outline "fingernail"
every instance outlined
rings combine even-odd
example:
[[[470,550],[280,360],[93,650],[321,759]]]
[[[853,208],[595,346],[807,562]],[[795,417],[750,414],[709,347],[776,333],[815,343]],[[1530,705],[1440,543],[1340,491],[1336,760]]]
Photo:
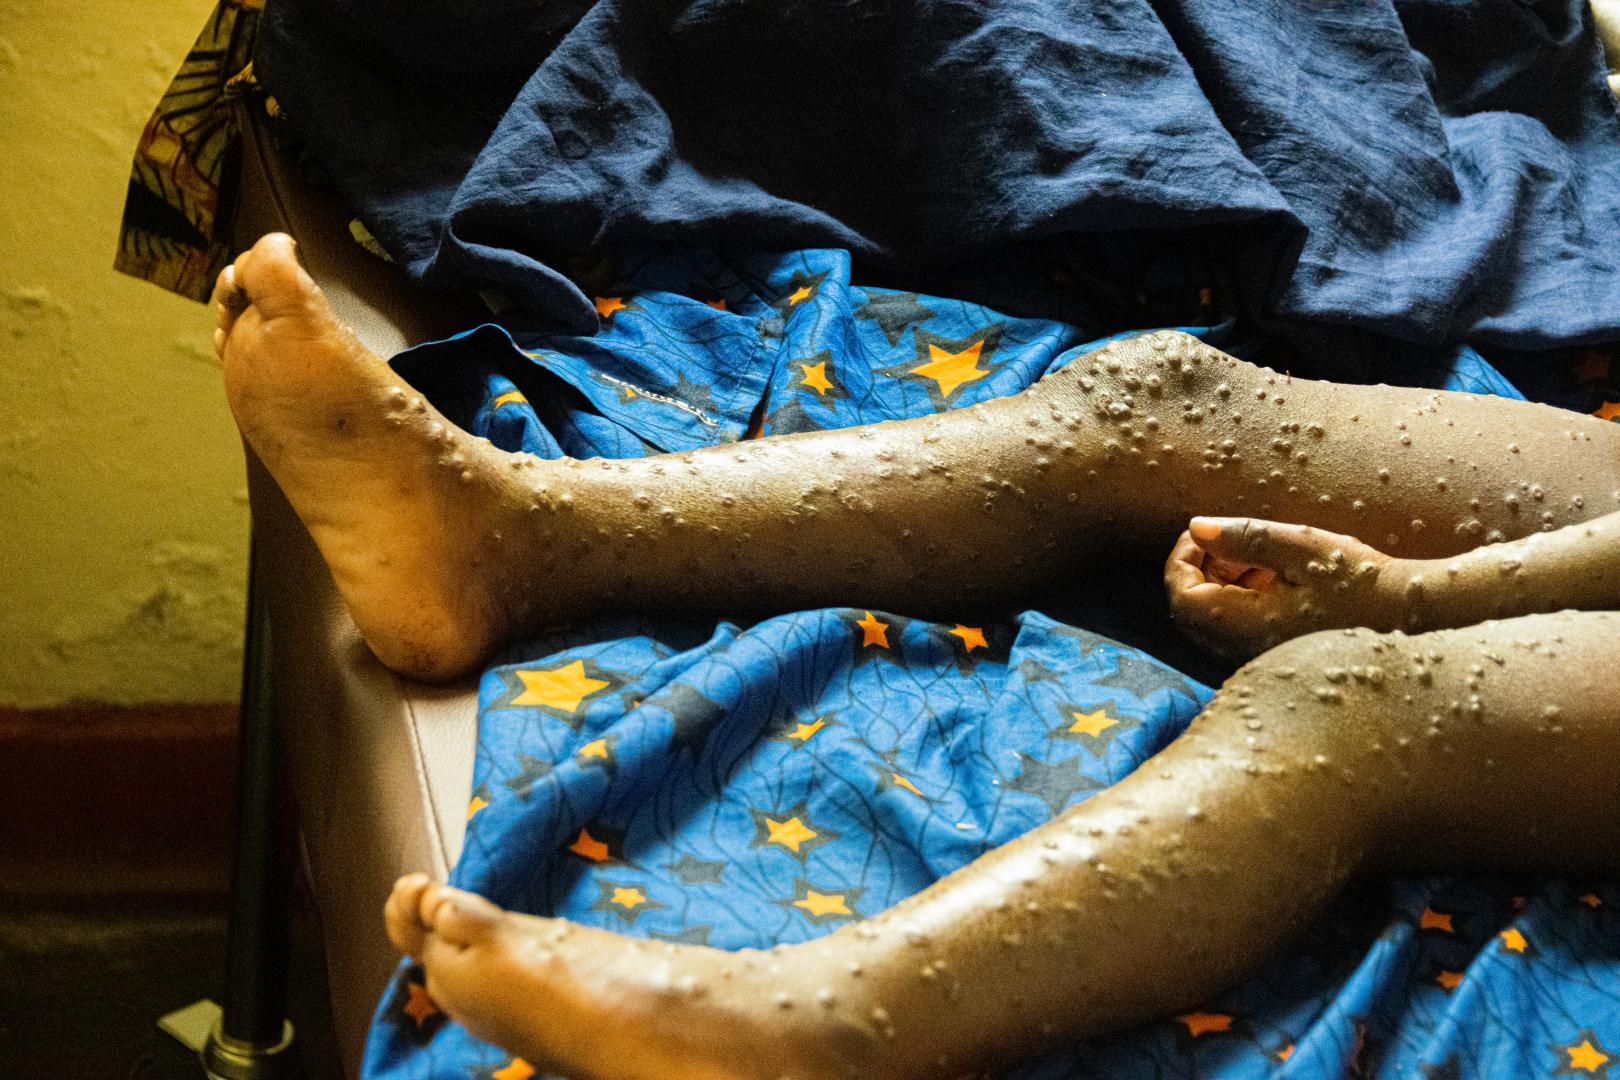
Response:
[[[1194,517],[1189,525],[1189,531],[1195,540],[1206,541],[1218,538],[1222,531],[1222,526],[1218,519],[1202,517]]]

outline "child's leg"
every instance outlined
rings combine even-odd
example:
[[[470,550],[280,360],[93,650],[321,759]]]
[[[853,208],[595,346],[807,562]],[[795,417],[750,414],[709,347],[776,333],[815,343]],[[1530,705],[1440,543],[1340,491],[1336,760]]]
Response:
[[[394,942],[425,961],[429,991],[454,1017],[539,1066],[597,1080],[947,1077],[1016,1060],[1048,1044],[1152,1018],[1200,1002],[1267,958],[1359,868],[1469,864],[1611,871],[1620,865],[1620,694],[1620,614],[1563,612],[1411,637],[1336,631],[1293,640],[1240,670],[1182,737],[1119,784],[879,916],[804,945],[747,954],[637,942],[558,921],[507,915],[476,897],[405,878],[388,905]]]
[[[1072,574],[1075,560],[1128,541],[1166,549],[1192,514],[1248,515],[1302,522],[1361,536],[1394,555],[1439,556],[1620,507],[1620,429],[1589,417],[1501,399],[1294,380],[1234,359],[1183,335],[1164,333],[1119,344],[1078,360],[1022,394],[926,419],[773,439],[680,455],[628,461],[549,462],[503,453],[454,429],[335,321],[284,237],[267,237],[221,278],[221,344],[228,396],[240,427],[310,529],[366,639],[390,667],[426,678],[456,675],[517,634],[608,607],[718,612],[845,604],[939,614],[1026,594],[1035,586]]]

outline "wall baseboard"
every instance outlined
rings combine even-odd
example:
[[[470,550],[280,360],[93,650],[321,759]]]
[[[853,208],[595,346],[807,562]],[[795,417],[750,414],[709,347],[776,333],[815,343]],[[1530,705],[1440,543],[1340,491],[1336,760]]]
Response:
[[[234,703],[121,706],[89,704],[46,709],[0,708],[0,900],[42,897],[223,893],[228,886],[234,804],[238,706]]]

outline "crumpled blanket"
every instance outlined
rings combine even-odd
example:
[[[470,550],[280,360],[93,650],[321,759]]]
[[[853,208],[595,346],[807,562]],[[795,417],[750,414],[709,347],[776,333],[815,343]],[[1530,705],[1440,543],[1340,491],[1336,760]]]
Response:
[[[1122,778],[1186,727],[1223,672],[1198,661],[1172,631],[1154,581],[1138,592],[1109,592],[1116,568],[1079,568],[1035,608],[987,623],[933,623],[882,610],[832,609],[785,614],[752,624],[604,617],[509,648],[482,679],[476,768],[465,849],[451,880],[507,906],[649,938],[735,948],[805,940],[873,914]],[[489,326],[403,354],[394,364],[462,425],[506,448],[548,456],[619,457],[696,448],[739,438],[762,395],[777,430],[809,430],[952,409],[1020,389],[1096,345],[1084,327],[1005,315],[968,302],[853,285],[847,253],[811,250],[771,256],[690,252],[625,262],[611,292],[592,299],[605,328],[591,338]],[[1598,881],[1447,875],[1366,882],[1351,889],[1254,977],[1194,1010],[1007,1067],[1013,1080],[1188,1077],[1604,1077],[1620,1055],[1620,887]],[[527,1080],[535,1069],[451,1024],[425,994],[420,971],[404,963],[379,1006],[364,1062],[366,1077]],[[1518,397],[1513,385],[1471,348],[1429,356],[1371,353],[1334,362],[1359,377]],[[1240,354],[1230,326],[1185,328]]]
[[[655,241],[775,248],[834,245],[855,253],[867,279],[962,296],[1012,249],[1034,244],[1102,284],[1139,250],[1189,246],[1213,252],[1249,317],[1358,328],[1422,344],[1469,342],[1526,349],[1604,341],[1620,334],[1620,277],[1613,239],[1620,224],[1620,133],[1587,0],[1351,0],[1258,6],[1222,0],[780,0],[766,5],[737,0],[502,0],[454,9],[399,0],[278,0],[267,12],[256,68],[311,151],[392,256],[422,281],[493,289],[576,334],[598,325],[574,261],[609,246]]]

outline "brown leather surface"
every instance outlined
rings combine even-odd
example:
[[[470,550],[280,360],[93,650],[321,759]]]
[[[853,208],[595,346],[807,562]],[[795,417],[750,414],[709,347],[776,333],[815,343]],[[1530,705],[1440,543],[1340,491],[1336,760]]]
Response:
[[[334,1022],[346,1075],[357,1076],[366,1027],[397,958],[385,938],[380,910],[393,880],[406,872],[424,870],[442,878],[459,854],[469,797],[476,732],[476,680],[442,688],[405,681],[380,665],[362,642],[311,539],[268,474],[249,452],[249,484],[259,578],[271,612],[277,713],[287,730],[291,774],[306,858],[326,951]],[[478,322],[481,312],[425,295],[395,268],[360,248],[347,233],[348,216],[332,198],[303,184],[260,126],[250,119],[245,125],[245,156],[236,238],[241,249],[266,231],[283,230],[298,240],[301,258],[338,313],[373,351],[386,357],[412,343],[464,329]]]

